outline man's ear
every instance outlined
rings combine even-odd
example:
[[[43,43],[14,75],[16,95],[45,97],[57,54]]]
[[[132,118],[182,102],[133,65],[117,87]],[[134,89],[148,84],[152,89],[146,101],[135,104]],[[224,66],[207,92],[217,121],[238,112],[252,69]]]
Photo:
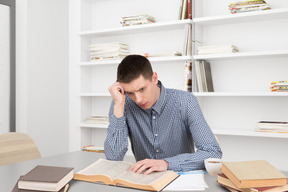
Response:
[[[153,72],[152,79],[153,82],[156,86],[158,83],[158,74],[155,72]]]

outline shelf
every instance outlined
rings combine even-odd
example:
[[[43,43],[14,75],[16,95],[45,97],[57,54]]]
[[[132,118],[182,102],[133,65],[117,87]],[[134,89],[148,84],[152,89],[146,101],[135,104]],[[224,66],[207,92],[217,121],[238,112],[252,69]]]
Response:
[[[101,93],[81,93],[80,96],[83,97],[110,97],[111,95],[107,92],[103,92]]]
[[[243,136],[258,137],[262,137],[279,138],[288,138],[288,133],[277,133],[259,132],[255,132],[254,130],[242,129],[212,129],[212,130],[215,135],[219,135],[236,136]]]
[[[288,96],[288,93],[282,92],[194,92],[193,94],[197,97],[212,97],[219,96],[221,97],[226,96],[230,97],[232,96],[239,97],[237,96],[244,97],[261,97],[268,96],[266,97],[283,96]]]
[[[246,52],[241,52],[225,54],[220,54],[194,55],[193,58],[195,60],[216,60],[233,59],[237,59],[256,58],[261,58],[274,57],[287,56],[288,58],[288,50],[275,50],[271,51],[264,51]]]
[[[103,129],[107,129],[108,128],[108,124],[88,124],[82,123],[81,122],[80,127],[85,128],[90,128]]]
[[[274,9],[261,11],[257,11],[244,13],[240,13],[228,15],[215,16],[207,17],[203,17],[195,18],[193,19],[193,23],[200,25],[212,25],[231,24],[245,22],[249,22],[266,21],[268,20],[288,18],[288,10],[287,8],[283,8],[281,9]]]
[[[147,24],[130,26],[113,28],[110,29],[98,30],[84,31],[80,33],[81,36],[94,37],[92,36],[102,37],[106,36],[119,35],[137,33],[141,33],[157,31],[161,31],[179,29],[183,28],[186,24],[192,24],[192,20],[188,19],[184,20],[178,20],[167,22],[163,22]]]
[[[150,62],[158,62],[175,61],[181,61],[192,60],[192,56],[170,56],[168,57],[150,57],[148,58]],[[110,65],[117,65],[122,61],[118,59],[116,60],[112,60],[100,61],[82,62],[81,61],[80,66],[93,66]]]

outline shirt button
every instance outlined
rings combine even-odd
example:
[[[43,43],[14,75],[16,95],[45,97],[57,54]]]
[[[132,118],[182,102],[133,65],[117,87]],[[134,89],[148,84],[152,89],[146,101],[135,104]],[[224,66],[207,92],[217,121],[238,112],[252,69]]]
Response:
[[[156,150],[157,154],[159,151],[160,150]]]
[[[159,134],[154,134],[155,137],[159,136],[157,135]]]
[[[153,120],[154,119],[157,117],[153,116]]]

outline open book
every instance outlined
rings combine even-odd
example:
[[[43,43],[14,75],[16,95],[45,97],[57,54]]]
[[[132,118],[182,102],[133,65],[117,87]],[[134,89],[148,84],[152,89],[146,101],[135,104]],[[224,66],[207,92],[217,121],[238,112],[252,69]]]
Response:
[[[135,173],[129,170],[133,164],[129,162],[121,161],[111,161],[103,159],[100,159],[95,162],[87,167],[74,174],[74,180],[81,180],[91,182],[102,182],[109,185],[118,185],[133,188],[152,191],[160,191],[171,182],[178,177],[178,174],[172,171],[154,172],[147,175]]]

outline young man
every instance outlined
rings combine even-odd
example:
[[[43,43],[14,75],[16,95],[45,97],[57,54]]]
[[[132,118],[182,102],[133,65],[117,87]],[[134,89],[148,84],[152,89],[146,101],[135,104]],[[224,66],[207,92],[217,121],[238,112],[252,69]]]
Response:
[[[131,170],[137,173],[141,173],[148,174],[154,171],[163,171],[167,169],[177,171],[186,171],[204,168],[204,160],[208,158],[221,158],[222,154],[221,150],[210,128],[204,118],[197,100],[195,96],[189,92],[173,89],[166,89],[158,79],[157,73],[153,71],[150,63],[148,59],[139,55],[129,55],[122,60],[118,67],[117,76],[117,82],[108,88],[113,99],[109,114],[110,123],[108,129],[104,147],[105,154],[107,159],[119,161],[123,160],[124,156],[128,149],[128,136],[130,139],[133,153],[136,159],[137,163],[132,166]],[[194,152],[194,143],[198,151]]]

